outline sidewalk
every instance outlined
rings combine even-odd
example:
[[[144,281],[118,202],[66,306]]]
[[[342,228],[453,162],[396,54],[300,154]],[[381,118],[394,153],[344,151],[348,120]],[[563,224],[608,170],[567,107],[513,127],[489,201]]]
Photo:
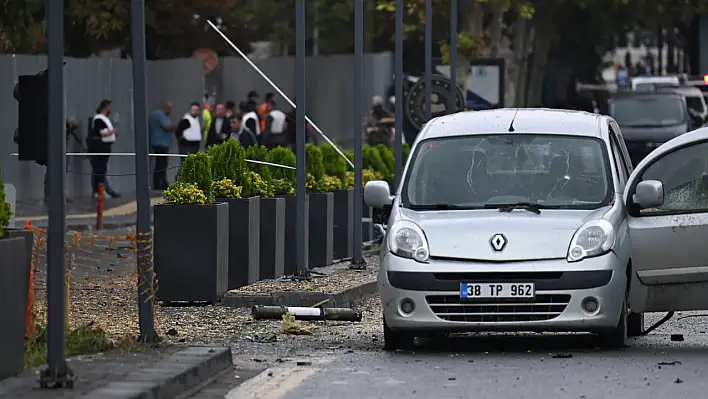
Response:
[[[103,224],[106,229],[126,227],[135,225],[136,220],[137,204],[135,194],[132,193],[117,199],[107,197],[104,203]],[[72,229],[83,230],[96,224],[97,201],[90,197],[71,198],[71,201],[66,204],[66,213],[67,227]],[[22,227],[25,221],[31,220],[34,226],[42,228],[47,226],[48,218],[48,210],[43,200],[26,200],[17,202],[15,211],[16,227]],[[152,191],[151,196],[151,206],[158,204],[162,199],[160,192]]]
[[[19,376],[0,381],[0,397],[18,399],[81,398],[124,399],[156,397],[173,398],[197,388],[210,381],[233,367],[231,350],[226,347],[213,347],[199,346],[185,347],[174,346],[133,353],[114,353],[87,355],[68,359],[68,363],[75,376],[74,389],[40,389],[38,379],[38,370],[28,370]]]

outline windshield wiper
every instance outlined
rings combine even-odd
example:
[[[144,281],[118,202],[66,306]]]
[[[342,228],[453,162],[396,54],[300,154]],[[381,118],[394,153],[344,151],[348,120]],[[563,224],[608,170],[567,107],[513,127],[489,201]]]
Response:
[[[451,204],[439,203],[441,204],[432,204],[414,205],[412,204],[408,206],[409,209],[414,210],[430,211],[449,210],[458,210],[471,209],[468,207]]]
[[[484,207],[486,209],[498,209],[502,212],[510,212],[516,209],[520,209],[528,211],[537,214],[541,214],[541,209],[546,207],[540,204],[529,202],[519,202],[515,203],[509,203],[489,204],[485,204]]]

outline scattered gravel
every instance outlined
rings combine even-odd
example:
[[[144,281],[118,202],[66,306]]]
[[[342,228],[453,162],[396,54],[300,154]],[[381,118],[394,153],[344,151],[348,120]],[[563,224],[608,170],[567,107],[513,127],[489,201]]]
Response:
[[[312,272],[310,280],[299,280],[286,277],[273,280],[263,280],[242,288],[230,291],[230,293],[244,295],[258,295],[269,294],[273,292],[296,291],[304,291],[330,293],[336,292],[363,283],[375,280],[378,269],[378,259],[373,257],[368,257],[367,262],[367,268],[363,270],[350,268],[350,262],[346,261],[329,266],[315,269]]]

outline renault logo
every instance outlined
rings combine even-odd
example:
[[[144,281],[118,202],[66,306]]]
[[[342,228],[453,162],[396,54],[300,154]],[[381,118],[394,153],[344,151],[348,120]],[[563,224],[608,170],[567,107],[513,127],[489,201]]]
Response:
[[[507,244],[507,240],[505,236],[501,234],[496,234],[491,238],[490,243],[491,245],[495,251],[502,251],[506,245]]]

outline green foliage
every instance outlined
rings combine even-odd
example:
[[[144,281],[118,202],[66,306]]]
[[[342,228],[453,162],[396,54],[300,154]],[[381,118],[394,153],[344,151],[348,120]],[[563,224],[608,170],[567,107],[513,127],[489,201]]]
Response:
[[[362,185],[365,185],[368,181],[383,180],[384,179],[384,175],[380,172],[370,169],[367,168],[362,170]]]
[[[170,185],[163,193],[166,203],[174,205],[203,205],[208,203],[207,197],[201,189],[194,183],[177,182]]]
[[[374,147],[378,153],[382,161],[386,168],[384,175],[387,180],[392,180],[395,176],[395,157],[392,151],[384,144],[380,144]]]
[[[212,203],[214,198],[212,185],[214,181],[212,171],[211,157],[205,153],[190,154],[185,160],[180,169],[178,180],[181,183],[193,183],[205,194],[207,203]]]
[[[292,167],[296,167],[296,157],[294,153],[291,149],[284,147],[277,147],[267,152],[266,161],[272,163]],[[296,170],[276,167],[271,167],[271,175],[273,179],[284,179],[294,183],[296,176]]]
[[[332,145],[326,143],[319,147],[322,154],[324,167],[326,175],[333,176],[343,181],[346,177],[346,173],[348,169],[347,161],[342,157]]]
[[[285,179],[273,179],[272,183],[274,195],[291,195],[295,194],[295,189],[294,185],[291,180]]]
[[[407,161],[410,154],[410,145],[406,143],[403,143],[402,146],[403,161],[402,165],[405,166],[405,164]]]
[[[306,176],[306,192],[320,192],[320,185],[315,178],[311,173],[307,173]]]
[[[343,151],[346,157],[348,158],[350,162],[354,163],[354,152],[350,150],[345,150]]]
[[[67,332],[65,336],[65,348],[67,356],[75,356],[93,353],[104,352],[114,349],[128,350],[135,349],[140,349],[136,346],[132,346],[127,340],[115,342],[109,339],[105,331],[92,322],[87,324],[73,329]],[[48,331],[45,325],[37,325],[36,335],[26,338],[24,346],[25,362],[25,369],[31,369],[47,363],[47,355]]]
[[[257,173],[253,171],[247,171],[244,176],[244,184],[242,194],[244,198],[259,197],[267,198],[274,196],[274,188],[270,183],[266,181]]]
[[[339,178],[335,176],[325,175],[319,187],[320,191],[324,192],[328,192],[343,189],[344,185],[343,181]]]
[[[252,145],[246,150],[245,157],[247,159],[256,161],[267,162],[268,149],[264,146],[260,145]],[[260,177],[269,185],[272,179],[271,168],[276,168],[271,166],[250,162],[246,162],[248,170],[252,171],[260,175]]]
[[[241,194],[243,187],[235,184],[233,180],[225,178],[220,180],[214,181],[213,186],[213,190],[215,198],[226,198],[230,199],[235,198],[241,198]]]
[[[347,171],[345,178],[343,181],[343,187],[346,188],[353,188],[354,186],[355,175],[353,171]]]
[[[0,239],[5,235],[4,230],[10,222],[10,218],[13,212],[10,205],[6,199],[6,195],[4,191],[4,183],[1,177],[3,172],[0,169]]]
[[[386,165],[382,159],[379,153],[375,148],[365,145],[362,149],[362,167],[365,169],[371,169],[375,171],[380,173],[382,176],[386,176],[388,173],[388,169]]]
[[[208,153],[212,159],[212,163],[213,179],[218,180],[229,179],[237,186],[242,186],[243,173],[248,169],[245,160],[245,151],[238,140],[232,138],[223,143],[211,146],[208,151]]]
[[[319,147],[312,144],[306,144],[306,172],[312,175],[315,180],[318,184],[322,181],[325,175],[325,169],[323,161],[323,155]]]

